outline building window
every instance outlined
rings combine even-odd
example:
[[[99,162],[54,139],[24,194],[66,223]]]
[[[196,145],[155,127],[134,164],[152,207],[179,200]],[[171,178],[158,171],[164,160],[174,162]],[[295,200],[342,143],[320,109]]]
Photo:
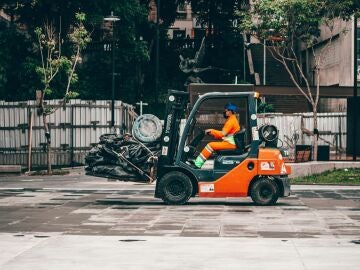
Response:
[[[184,30],[173,30],[173,39],[184,39],[186,35],[186,31]]]
[[[206,30],[204,29],[195,28],[194,31],[194,38],[197,39],[202,39],[206,34]]]
[[[176,18],[179,20],[186,20],[187,16],[187,14],[182,12],[177,12],[177,14]]]
[[[186,14],[186,4],[182,3],[184,4],[179,4],[177,8],[177,12],[185,12]]]
[[[187,3],[182,3],[184,4],[179,4],[177,8],[177,17],[175,17],[179,20],[186,20],[187,18]]]

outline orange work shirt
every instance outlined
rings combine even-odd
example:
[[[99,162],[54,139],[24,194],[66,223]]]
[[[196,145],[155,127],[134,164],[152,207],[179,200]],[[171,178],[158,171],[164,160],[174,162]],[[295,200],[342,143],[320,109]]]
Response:
[[[229,116],[226,121],[221,131],[213,129],[211,129],[210,134],[212,136],[216,139],[221,139],[225,137],[230,136],[234,134],[239,131],[240,131],[240,125],[237,119],[235,114]]]

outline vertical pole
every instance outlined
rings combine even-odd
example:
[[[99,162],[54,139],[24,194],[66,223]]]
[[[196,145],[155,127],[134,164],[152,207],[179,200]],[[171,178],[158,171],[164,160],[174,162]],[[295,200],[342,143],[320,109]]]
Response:
[[[111,113],[111,128],[114,129],[115,123],[114,125],[115,111],[115,60],[114,62],[115,54],[115,47],[114,32],[115,28],[114,27],[115,25],[113,21],[112,23],[112,32],[113,30],[112,37],[111,53],[112,71],[112,90],[111,94],[112,94]]]
[[[74,106],[72,103],[71,108],[71,149],[70,158],[71,166],[75,165],[74,164]]]
[[[245,44],[246,40],[244,38],[243,40],[243,80],[245,84],[246,80],[246,51]],[[245,36],[244,34],[243,37]]]
[[[143,103],[144,102],[140,101],[140,117],[143,113]]]
[[[30,111],[29,118],[29,125],[28,142],[28,171],[29,175],[31,171],[31,166],[32,146],[32,139],[33,121],[33,113],[34,112]]]
[[[155,103],[158,103],[158,99],[159,83],[159,56],[160,58],[159,51],[159,34],[160,36],[159,26],[160,20],[159,22],[160,12],[160,0],[157,0],[157,5],[156,24],[156,52],[155,59],[156,57],[155,70]]]
[[[243,81],[246,82],[246,49],[247,51],[246,45],[245,43],[247,42],[247,38],[245,34],[242,34],[243,40]]]
[[[358,45],[357,38],[358,40],[357,31],[357,17],[355,13],[354,18],[354,91],[353,95],[354,99],[354,104],[356,104],[357,98],[358,83],[357,79],[358,67],[357,59],[358,61]],[[356,161],[357,151],[357,120],[358,116],[356,112],[355,112],[353,116],[353,161]],[[356,108],[356,105],[353,107]]]
[[[264,38],[263,48],[264,46],[263,51],[263,85],[266,85],[266,41]]]

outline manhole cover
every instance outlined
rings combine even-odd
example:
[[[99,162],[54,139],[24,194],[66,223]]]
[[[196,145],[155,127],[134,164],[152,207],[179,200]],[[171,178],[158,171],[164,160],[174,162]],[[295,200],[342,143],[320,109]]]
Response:
[[[124,239],[122,240],[118,240],[121,242],[134,242],[145,241],[147,240],[135,239]]]
[[[38,238],[47,238],[51,236],[43,235],[36,235],[33,237]]]

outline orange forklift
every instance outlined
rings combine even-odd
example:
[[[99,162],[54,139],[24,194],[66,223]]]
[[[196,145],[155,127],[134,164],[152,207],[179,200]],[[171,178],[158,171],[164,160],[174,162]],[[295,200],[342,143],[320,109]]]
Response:
[[[191,106],[189,102],[189,93],[175,90],[169,90],[168,95],[166,114],[163,132],[161,138],[161,154],[156,165],[156,184],[155,197],[160,198],[167,204],[178,205],[184,204],[192,197],[196,196],[210,198],[241,197],[250,196],[256,205],[271,205],[276,203],[279,197],[285,197],[290,195],[290,185],[288,176],[291,172],[291,167],[285,164],[282,151],[277,147],[278,137],[278,131],[274,125],[265,125],[258,128],[257,121],[257,104],[258,92],[216,92],[206,93],[197,97],[197,101]],[[213,128],[220,127],[222,119],[222,107],[229,102],[236,104],[240,109],[238,116],[242,129],[234,135],[236,150],[221,150],[216,152],[212,160],[208,160],[200,170],[189,162],[195,158],[209,139],[204,132],[205,128]],[[180,120],[188,115],[185,124]]]

